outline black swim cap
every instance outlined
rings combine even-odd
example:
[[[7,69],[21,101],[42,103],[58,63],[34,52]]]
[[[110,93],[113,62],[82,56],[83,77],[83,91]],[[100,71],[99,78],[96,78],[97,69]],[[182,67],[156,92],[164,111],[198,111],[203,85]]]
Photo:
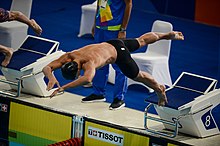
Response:
[[[68,80],[73,80],[77,77],[76,76],[78,69],[78,64],[74,61],[70,62],[68,62],[61,66],[63,67],[61,67],[62,75],[63,77]]]

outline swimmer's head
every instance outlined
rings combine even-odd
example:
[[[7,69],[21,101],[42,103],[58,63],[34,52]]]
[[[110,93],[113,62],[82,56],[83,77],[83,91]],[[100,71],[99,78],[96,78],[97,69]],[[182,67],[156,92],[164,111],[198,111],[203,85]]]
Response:
[[[73,61],[69,62],[68,62],[63,65],[62,65],[61,69],[62,75],[65,79],[70,80],[74,80],[76,77],[78,70],[78,66],[77,62]]]

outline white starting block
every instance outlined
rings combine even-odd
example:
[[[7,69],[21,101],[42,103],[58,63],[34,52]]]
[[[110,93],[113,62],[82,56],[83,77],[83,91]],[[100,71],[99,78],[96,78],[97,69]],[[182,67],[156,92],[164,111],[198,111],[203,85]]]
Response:
[[[177,135],[178,131],[187,134],[198,137],[205,137],[218,134],[220,133],[220,89],[216,89],[217,80],[194,74],[183,72],[176,81],[173,86],[166,90],[168,100],[168,104],[163,107],[157,105],[158,97],[155,95],[145,100],[150,103],[145,110],[144,122],[145,121],[144,125],[147,131],[152,133],[161,135],[169,137],[174,137]],[[153,130],[155,129],[149,129],[147,125],[147,119],[158,121],[156,122],[162,122],[166,129],[172,130],[175,132],[172,134],[168,134],[164,132]],[[147,114],[149,109],[153,104],[160,118],[151,117]]]
[[[28,35],[22,44],[20,48],[19,47],[17,51],[15,51],[10,62],[6,68],[2,66],[1,70],[4,76],[5,76],[5,80],[1,79],[0,82],[8,83],[12,89],[16,90],[17,92],[18,93],[14,94],[9,91],[0,91],[0,94],[3,94],[16,97],[20,96],[20,92],[22,92],[38,96],[45,97],[50,95],[54,90],[48,91],[46,90],[47,84],[47,79],[46,81],[44,75],[42,72],[43,67],[50,63],[52,61],[58,58],[63,54],[66,53],[58,49],[59,45],[59,42],[39,37]],[[4,58],[4,54],[0,56],[0,61],[2,62]]]

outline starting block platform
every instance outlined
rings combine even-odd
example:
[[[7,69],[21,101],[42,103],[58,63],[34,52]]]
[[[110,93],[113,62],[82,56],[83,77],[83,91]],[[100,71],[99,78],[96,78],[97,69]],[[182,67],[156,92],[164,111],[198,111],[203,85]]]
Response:
[[[168,104],[163,107],[157,105],[158,98],[155,94],[145,100],[146,102],[151,103],[146,107],[144,119],[145,123],[145,127],[147,131],[157,134],[170,137],[174,137],[177,135],[178,131],[182,133],[187,134],[198,137],[205,137],[218,134],[220,133],[220,89],[216,89],[217,80],[210,78],[190,73],[186,72],[183,72],[169,89],[166,90],[166,94],[168,99]],[[151,120],[155,121],[162,122],[165,128],[169,129],[174,131],[174,133],[169,135],[160,131],[157,131],[153,129],[149,129],[147,125],[147,120]],[[155,118],[148,115],[148,111],[151,106],[154,106],[160,118]]]
[[[34,95],[43,97],[48,96],[54,91],[47,91],[46,88],[46,81],[42,72],[43,67],[47,65],[47,64],[61,56],[64,52],[60,50],[58,50],[59,44],[59,42],[39,37],[28,35],[24,41],[18,49],[14,52],[10,62],[7,67],[1,67],[1,70],[4,76],[5,76],[5,80],[0,80],[0,82],[4,82],[9,84],[11,88],[12,89],[17,91],[17,93],[16,94],[8,91],[1,91],[0,93],[8,95],[17,97],[20,96],[20,92],[28,93]],[[2,62],[3,61],[5,56],[2,53],[0,56],[0,61]]]

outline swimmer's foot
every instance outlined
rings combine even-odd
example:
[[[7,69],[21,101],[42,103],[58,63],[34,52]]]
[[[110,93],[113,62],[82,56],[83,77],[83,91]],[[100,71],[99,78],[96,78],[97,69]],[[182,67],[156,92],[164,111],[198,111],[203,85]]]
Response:
[[[13,49],[12,48],[8,48],[8,50],[5,54],[4,52],[5,56],[5,58],[2,62],[1,64],[4,68],[5,67],[9,64],[13,54]]]
[[[165,106],[166,103],[168,103],[167,98],[165,93],[165,89],[166,89],[164,85],[160,85],[160,91],[155,93],[157,94],[157,95],[159,99],[158,101],[158,105],[161,106]]]
[[[34,19],[31,19],[31,26],[34,31],[38,37],[39,36],[40,36],[42,32],[42,28],[38,25]]]
[[[173,40],[184,40],[184,36],[183,36],[182,32],[174,31],[170,31],[172,32],[169,32],[170,39]]]

